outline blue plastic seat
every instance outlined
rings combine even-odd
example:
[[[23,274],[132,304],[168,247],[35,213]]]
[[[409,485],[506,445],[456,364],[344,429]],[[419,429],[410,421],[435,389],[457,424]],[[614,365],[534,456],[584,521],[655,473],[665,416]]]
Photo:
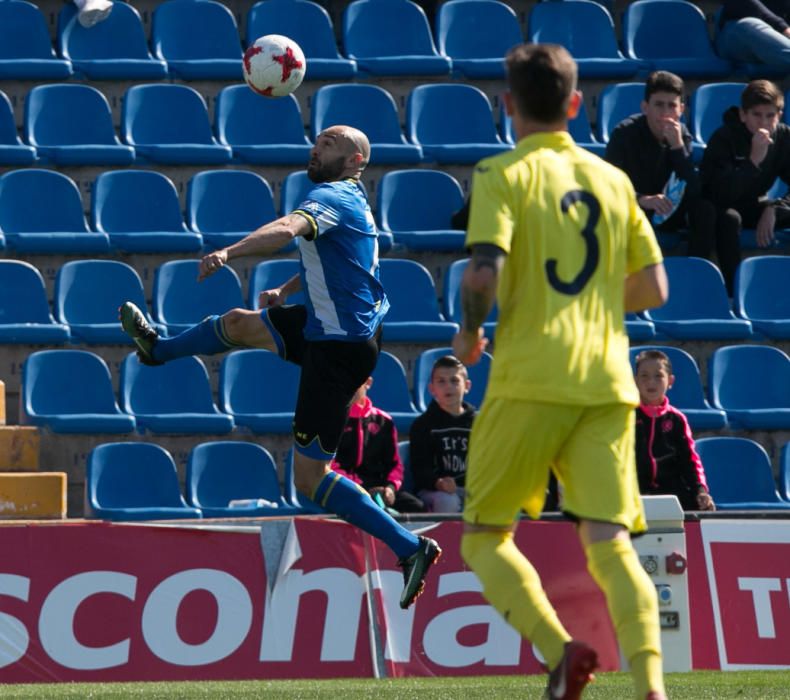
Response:
[[[166,326],[170,335],[174,335],[187,329],[211,315],[221,315],[232,308],[244,308],[240,282],[237,273],[229,266],[224,266],[201,282],[197,281],[199,265],[199,260],[174,260],[163,263],[156,271],[153,289],[153,316],[156,321]]]
[[[628,117],[641,112],[641,103],[644,99],[645,85],[644,81],[635,83],[617,83],[606,86],[599,96],[597,107],[597,137],[600,142],[606,144],[611,136],[612,131],[622,121]]]
[[[304,53],[307,65],[305,76],[306,80],[350,79],[356,75],[357,70],[356,61],[341,56],[338,50],[332,21],[326,9],[317,3],[306,0],[266,0],[254,4],[247,14],[246,45],[251,45],[260,36],[268,34],[277,34],[290,37],[298,44]]]
[[[146,304],[142,282],[136,270],[127,264],[116,260],[72,260],[63,264],[58,270],[55,282],[54,297],[55,315],[60,322],[68,325],[74,342],[113,344],[130,344],[131,340],[121,327],[118,320],[118,308],[126,301],[133,301],[145,314]]]
[[[138,11],[129,3],[116,3],[112,11],[104,20],[89,28],[82,27],[77,20],[77,9],[73,3],[65,3],[58,16],[58,40],[60,55],[70,60],[75,71],[92,80],[160,79],[167,77],[167,65],[164,60],[154,59],[149,50],[144,28]]]
[[[664,262],[671,292],[669,298],[663,306],[643,312],[646,318],[653,321],[657,331],[682,340],[712,339],[712,340],[749,338],[753,335],[751,323],[743,318],[737,318],[731,309],[723,278],[717,267],[709,261],[700,257],[667,257]]]
[[[706,77],[724,77],[733,71],[733,63],[717,56],[711,43],[705,17],[700,8],[685,0],[639,0],[627,6],[624,13],[622,30],[625,55],[630,58],[649,62],[653,70],[666,70],[687,78]],[[682,41],[668,41],[667,37],[682,37]]]
[[[36,5],[20,0],[4,0],[0,5],[0,80],[22,80],[65,79],[72,75],[72,67],[70,61],[55,57],[45,17]]]
[[[693,430],[715,430],[725,427],[727,423],[726,413],[720,409],[711,407],[704,395],[700,371],[693,357],[683,349],[671,346],[655,345],[630,347],[630,359],[633,367],[637,355],[641,352],[647,350],[658,350],[663,352],[669,357],[675,379],[673,386],[668,390],[667,395],[671,404],[683,412]]]
[[[424,412],[432,400],[428,387],[431,379],[431,371],[436,360],[443,356],[453,355],[452,347],[441,347],[424,351],[416,358],[413,373],[413,388],[416,406],[419,411]],[[482,405],[488,380],[492,360],[492,356],[485,351],[477,364],[467,367],[467,372],[472,385],[469,392],[463,399],[478,408]]]
[[[94,182],[91,211],[93,224],[97,230],[108,234],[113,249],[129,252],[190,252],[200,250],[203,244],[202,234],[188,230],[183,219],[177,191],[172,181],[162,173],[151,170],[117,170],[102,172]]]
[[[630,77],[649,68],[649,63],[627,58],[619,51],[612,17],[602,5],[588,0],[565,0],[561,2],[544,2],[534,5],[530,11],[527,37],[530,42],[561,44],[572,54],[578,65],[579,77],[583,79],[602,78],[608,79]]]
[[[40,169],[20,169],[8,171],[0,177],[0,231],[5,237],[7,246],[21,253],[106,253],[110,248],[108,236],[104,233],[89,230],[83,210],[83,203],[77,186],[69,177],[56,171]]]
[[[439,5],[436,21],[436,37],[439,53],[451,59],[453,72],[470,79],[487,78],[501,79],[505,77],[504,56],[511,47],[524,42],[517,15],[511,7],[497,0],[465,0],[461,2],[447,2]]]
[[[85,517],[119,521],[194,519],[202,518],[199,509],[187,506],[181,493],[176,466],[171,454],[157,444],[139,443],[105,443],[94,448],[88,455],[85,485]]]
[[[265,99],[255,93],[245,85],[230,85],[222,89],[218,95],[215,107],[215,127],[219,143],[230,146],[236,159],[244,162],[270,165],[291,164],[305,165],[309,160],[312,145],[306,135],[301,111],[295,96],[289,95],[275,99]]]
[[[709,437],[696,440],[696,448],[704,467],[709,489],[718,510],[779,510],[790,509],[790,504],[782,501],[777,491],[770,460],[763,447],[750,439],[738,437]]]
[[[291,434],[301,370],[298,366],[282,359],[275,353],[261,349],[236,350],[224,357],[220,368],[219,387],[219,403],[222,410],[233,416],[236,425],[248,428],[255,433]]]
[[[790,428],[790,358],[778,348],[761,345],[736,345],[716,348],[709,361],[708,372],[709,395],[712,405],[725,411],[732,427],[756,430],[785,430]]]
[[[786,501],[790,501],[790,442],[783,444],[780,453],[779,476],[778,483],[780,496]]]
[[[421,146],[426,160],[441,163],[460,163],[473,164],[482,158],[511,150],[511,145],[502,142],[497,133],[490,101],[481,90],[473,85],[454,83],[421,84],[414,88],[408,96],[406,114],[406,132],[410,141]]]
[[[356,60],[358,71],[378,76],[410,76],[449,75],[452,63],[447,57],[439,55],[434,44],[429,24],[422,8],[409,0],[355,0],[346,6],[343,13],[342,28],[343,45],[349,58]]]
[[[736,273],[734,296],[734,302],[736,313],[743,318],[750,320],[754,329],[770,338],[781,340],[790,339],[790,296],[787,292],[787,283],[790,278],[790,257],[782,256],[760,256],[743,259]]]
[[[128,89],[123,100],[121,123],[121,134],[124,141],[134,147],[138,156],[142,156],[155,163],[180,165],[197,164],[219,164],[229,162],[232,158],[231,148],[216,141],[212,134],[206,104],[202,96],[190,86],[178,84],[149,84],[132,86]]]
[[[313,95],[311,110],[311,136],[314,141],[326,127],[341,124],[358,128],[368,137],[371,147],[371,164],[399,163],[414,164],[421,162],[423,158],[422,147],[407,142],[401,130],[397,107],[391,95],[379,85],[356,83],[321,86]]]
[[[135,160],[135,150],[130,146],[121,144],[114,130],[109,103],[103,93],[91,86],[83,84],[53,84],[37,86],[31,89],[26,98],[24,118],[25,139],[36,148],[39,155],[60,166],[79,165],[129,165]]]
[[[461,284],[464,272],[469,260],[468,257],[455,261],[448,266],[444,276],[444,285],[442,297],[444,315],[448,320],[460,325],[462,321],[461,292]],[[484,332],[489,339],[493,339],[497,323],[498,309],[496,303],[483,324]]]
[[[640,342],[654,338],[656,335],[655,325],[650,321],[635,313],[626,313],[624,323],[626,332],[630,341],[636,342]]]
[[[307,194],[315,185],[309,178],[305,169],[287,174],[281,186],[279,211],[281,216],[289,214],[303,202]]]
[[[145,429],[158,434],[185,433],[189,434],[204,433],[224,434],[232,431],[234,424],[232,417],[219,411],[213,402],[208,373],[202,361],[196,356],[183,357],[155,367],[143,365],[135,353],[130,353],[124,360],[121,367],[119,391],[121,406],[127,413],[135,416],[138,429]]]
[[[70,337],[69,327],[62,323],[57,323],[51,315],[44,282],[39,270],[29,263],[19,260],[6,260],[0,260],[0,343],[30,343],[57,344],[67,342]]]
[[[400,458],[403,465],[403,477],[401,489],[407,492],[414,493],[414,478],[410,461],[410,444],[409,440],[399,441],[397,447]]]
[[[151,43],[156,57],[167,62],[171,76],[184,80],[210,79],[215,80],[242,80],[242,54],[238,28],[232,12],[223,4],[209,0],[171,0],[157,5],[153,13],[151,36]]]
[[[13,111],[9,100],[5,93],[0,90],[0,165],[29,165],[35,162],[37,155],[34,147],[22,143],[17,132]]]
[[[429,271],[421,264],[413,260],[384,258],[380,262],[380,279],[391,305],[390,309],[384,318],[382,339],[386,342],[446,342],[452,339],[459,328],[458,324],[447,320],[440,314],[434,282]]]
[[[399,359],[388,352],[382,351],[379,355],[378,362],[372,374],[373,382],[368,394],[374,405],[390,414],[394,420],[398,433],[407,434],[414,420],[419,414],[413,403],[408,385],[405,371]]]
[[[695,141],[700,144],[706,144],[712,133],[723,124],[723,115],[731,106],[740,106],[740,97],[747,83],[719,82],[699,86],[693,93],[690,101],[691,113],[691,132]]]
[[[136,423],[134,417],[122,412],[116,402],[109,370],[103,359],[93,353],[81,350],[45,350],[34,352],[28,356],[23,366],[20,411],[20,424],[46,427],[56,433],[131,433],[135,428]]]
[[[601,157],[605,154],[606,145],[598,142],[594,135],[584,103],[582,102],[576,117],[568,122],[568,130],[577,145]],[[502,140],[506,143],[513,144],[517,141],[513,131],[512,120],[502,108],[500,124]]]
[[[192,506],[199,508],[205,518],[236,517],[286,516],[294,514],[295,509],[283,499],[278,479],[277,468],[272,455],[265,449],[256,443],[233,441],[216,441],[197,444],[190,452],[187,463],[185,485],[186,500]],[[258,500],[270,501],[274,506],[256,506],[228,507],[230,502],[236,500]]]
[[[259,309],[258,298],[260,292],[271,289],[278,288],[295,275],[299,274],[299,261],[289,257],[288,259],[275,259],[265,260],[257,264],[251,274],[249,282],[248,307],[252,309]],[[304,292],[300,290],[286,299],[288,304],[304,304],[305,300]]]
[[[464,247],[465,231],[451,229],[451,215],[461,209],[464,203],[464,195],[458,182],[450,174],[437,170],[415,169],[390,171],[384,174],[378,184],[377,193],[377,212],[381,228],[392,233],[395,242],[413,250],[457,251]]]

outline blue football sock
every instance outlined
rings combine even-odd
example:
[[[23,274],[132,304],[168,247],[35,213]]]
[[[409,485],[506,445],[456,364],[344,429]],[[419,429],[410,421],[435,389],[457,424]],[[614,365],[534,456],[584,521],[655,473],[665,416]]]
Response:
[[[210,355],[224,352],[232,348],[240,346],[229,339],[225,333],[221,316],[213,315],[192,327],[173,337],[160,337],[154,345],[151,354],[154,360],[164,362],[182,357],[196,355]]]
[[[313,500],[321,507],[338,515],[348,522],[386,543],[399,558],[406,558],[415,553],[419,546],[418,538],[412,533],[401,525],[375,503],[364,489],[342,475],[330,471],[323,478],[316,489]]]

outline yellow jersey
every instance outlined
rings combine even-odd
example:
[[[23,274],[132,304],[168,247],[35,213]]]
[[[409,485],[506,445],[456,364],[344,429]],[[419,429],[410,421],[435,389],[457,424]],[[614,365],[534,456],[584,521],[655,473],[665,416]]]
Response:
[[[487,396],[578,405],[619,403],[638,404],[638,396],[628,358],[628,340],[624,325],[624,288],[626,275],[663,260],[650,223],[638,205],[631,182],[623,172],[576,145],[566,131],[533,134],[521,140],[513,151],[483,160],[474,169],[467,245],[491,243],[508,253],[496,295],[499,311],[492,368],[487,389]]]

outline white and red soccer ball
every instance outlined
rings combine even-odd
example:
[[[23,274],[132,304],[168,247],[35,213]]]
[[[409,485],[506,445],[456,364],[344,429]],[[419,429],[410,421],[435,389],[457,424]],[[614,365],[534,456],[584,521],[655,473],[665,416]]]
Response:
[[[303,80],[306,68],[306,62],[303,52],[297,43],[291,39],[281,35],[271,34],[260,37],[248,47],[243,56],[243,72],[246,83],[254,92],[267,97],[279,97],[287,95],[297,89]]]

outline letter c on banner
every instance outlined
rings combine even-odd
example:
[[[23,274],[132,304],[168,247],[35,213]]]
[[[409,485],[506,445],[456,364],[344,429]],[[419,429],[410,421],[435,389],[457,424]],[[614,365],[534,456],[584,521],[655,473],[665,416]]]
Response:
[[[26,653],[29,643],[29,634],[23,622],[7,613],[0,613],[0,668],[7,666],[21,659]],[[9,574],[0,574],[0,595],[9,596],[27,602],[29,594],[30,580],[26,577]]]

